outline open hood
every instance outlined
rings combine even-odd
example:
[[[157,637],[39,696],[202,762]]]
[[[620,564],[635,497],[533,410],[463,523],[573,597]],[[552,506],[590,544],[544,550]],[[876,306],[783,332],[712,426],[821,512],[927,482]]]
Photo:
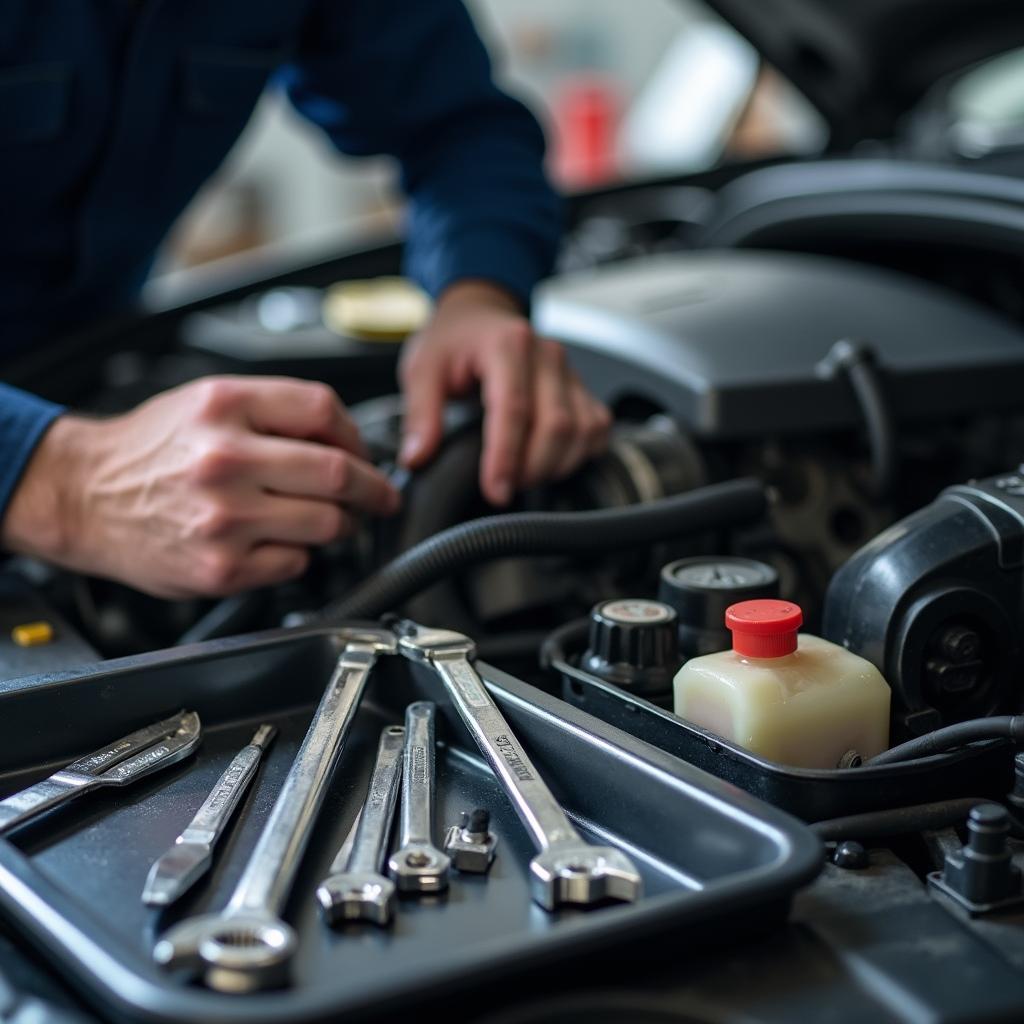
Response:
[[[978,61],[1024,45],[1024,2],[1020,0],[705,0],[709,5],[731,24],[802,91],[830,123],[832,148],[843,150],[864,139],[891,137],[901,117],[914,107],[937,81]]]

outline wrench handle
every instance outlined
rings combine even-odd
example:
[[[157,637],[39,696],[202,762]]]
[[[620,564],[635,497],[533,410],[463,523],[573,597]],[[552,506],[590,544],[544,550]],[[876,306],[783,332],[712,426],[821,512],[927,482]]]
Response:
[[[406,708],[405,725],[404,769],[402,779],[401,826],[400,844],[402,848],[415,844],[432,845],[435,777],[435,705],[427,701],[417,701]]]
[[[235,756],[180,837],[178,841],[212,846],[216,844],[256,773],[263,753],[277,731],[273,725],[262,725],[251,742]]]
[[[12,795],[0,802],[0,835],[21,825],[41,814],[101,784],[98,779],[62,770],[22,791]]]
[[[561,842],[582,840],[528,756],[475,670],[465,655],[449,656],[435,653],[429,661],[441,677],[457,710],[512,801],[520,818],[541,851]]]
[[[226,914],[247,911],[279,913],[289,892],[331,778],[378,653],[378,647],[372,642],[350,641],[343,651],[267,821],[226,909]]]
[[[402,767],[404,731],[401,727],[389,726],[382,731],[376,760],[365,801],[360,813],[346,872],[375,874],[380,871],[390,833],[398,791],[398,782]]]

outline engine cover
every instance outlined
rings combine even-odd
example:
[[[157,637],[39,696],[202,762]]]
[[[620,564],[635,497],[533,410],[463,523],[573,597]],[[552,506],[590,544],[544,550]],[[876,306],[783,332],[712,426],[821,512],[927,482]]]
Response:
[[[699,437],[725,440],[850,428],[860,424],[860,412],[848,382],[830,372],[826,358],[835,341],[857,338],[872,347],[898,420],[909,421],[1024,407],[1024,333],[999,316],[941,288],[898,273],[824,256],[777,252],[711,251],[648,256],[551,279],[539,290],[534,311],[538,329],[571,345],[574,363],[602,399],[614,406],[633,397],[657,404]]]

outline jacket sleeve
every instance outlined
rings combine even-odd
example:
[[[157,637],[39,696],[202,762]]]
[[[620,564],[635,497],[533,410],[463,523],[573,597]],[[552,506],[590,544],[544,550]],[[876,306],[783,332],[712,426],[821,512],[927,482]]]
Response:
[[[561,234],[561,207],[543,172],[544,137],[530,111],[494,86],[488,55],[461,0],[325,0],[308,23],[298,59],[283,70],[283,79],[292,102],[301,113],[322,127],[340,150],[351,155],[390,154],[400,162],[403,187],[409,198],[406,271],[434,295],[461,277],[486,278],[504,286],[526,302],[535,283],[551,271]]]
[[[63,412],[62,407],[6,385],[0,383],[0,523],[3,518],[14,491],[38,443],[53,420]]]

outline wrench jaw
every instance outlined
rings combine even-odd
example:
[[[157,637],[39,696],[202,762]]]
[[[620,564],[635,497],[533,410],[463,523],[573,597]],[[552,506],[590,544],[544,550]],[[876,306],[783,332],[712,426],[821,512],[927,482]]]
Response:
[[[204,983],[213,990],[229,994],[244,994],[288,984],[290,963],[297,947],[297,936],[291,927],[269,914],[243,913],[231,916],[207,915],[184,921],[169,930],[154,948],[153,957],[158,964],[168,969],[184,969],[197,976],[202,975]]]
[[[610,900],[634,903],[642,894],[642,879],[630,860],[619,851],[611,847],[600,847],[582,843],[554,846],[533,858],[530,863],[532,897],[549,912],[564,904],[590,905]]]
[[[398,653],[413,661],[428,664],[439,658],[457,658],[462,657],[472,660],[476,652],[476,645],[470,638],[463,634],[448,630],[436,629],[419,625],[408,620],[403,620],[395,625]]]
[[[396,887],[390,880],[377,873],[341,873],[329,876],[317,887],[316,896],[326,921],[333,927],[346,922],[365,921],[384,927],[389,923],[392,917],[396,893]]]
[[[448,887],[451,861],[448,856],[431,845],[419,843],[409,845],[397,851],[389,860],[389,872],[399,891],[413,893],[435,893],[443,891]]]

